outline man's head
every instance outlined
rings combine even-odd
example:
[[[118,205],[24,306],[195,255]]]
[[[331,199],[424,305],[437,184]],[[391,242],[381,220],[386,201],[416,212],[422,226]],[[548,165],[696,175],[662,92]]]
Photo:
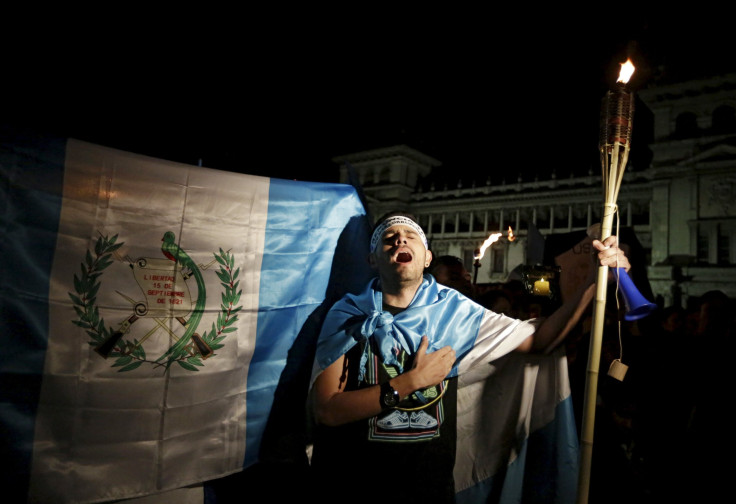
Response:
[[[457,290],[468,297],[473,297],[473,287],[471,281],[471,275],[465,268],[461,260],[454,256],[446,255],[435,258],[432,262],[429,271],[435,278],[437,282]]]
[[[402,286],[422,283],[424,269],[431,263],[432,255],[428,248],[427,239],[422,229],[411,214],[391,212],[379,218],[374,228],[371,240],[371,252],[369,258],[372,267],[377,270],[383,284],[387,286]]]

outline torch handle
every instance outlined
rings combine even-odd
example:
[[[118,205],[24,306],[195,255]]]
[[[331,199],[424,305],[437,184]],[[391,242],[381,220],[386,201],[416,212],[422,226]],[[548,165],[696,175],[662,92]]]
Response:
[[[605,318],[605,308],[607,296],[608,266],[600,265],[598,269],[594,310],[593,326],[589,351],[586,383],[584,396],[583,417],[580,441],[581,464],[578,482],[578,504],[586,503],[589,492],[590,476],[594,436],[595,410],[597,402],[597,389],[601,355],[602,337]],[[601,225],[601,242],[609,237],[611,233],[616,204],[603,204],[603,217]]]

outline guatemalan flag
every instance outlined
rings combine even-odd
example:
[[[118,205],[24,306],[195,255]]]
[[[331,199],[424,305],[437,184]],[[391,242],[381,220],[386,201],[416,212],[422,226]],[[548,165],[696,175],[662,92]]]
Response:
[[[4,495],[21,502],[56,503],[105,502],[139,498],[151,502],[212,502],[223,495],[210,489],[225,476],[242,474],[264,462],[308,454],[308,424],[304,407],[317,335],[325,312],[343,293],[362,291],[370,275],[365,260],[370,231],[361,201],[352,186],[270,179],[180,164],[71,140],[37,139],[0,132],[0,343],[0,456],[12,466],[0,473]],[[458,394],[458,454],[455,474],[459,502],[569,502],[573,501],[577,447],[563,356],[520,356],[512,354],[461,378]],[[235,485],[237,497],[274,490]]]
[[[351,289],[351,281],[363,284],[369,233],[362,204],[351,186],[289,181],[231,173],[160,160],[77,141],[43,141],[5,134],[0,145],[1,213],[0,272],[0,337],[5,350],[0,357],[0,425],[2,429],[2,459],[13,464],[2,472],[4,494],[27,495],[30,502],[99,502],[160,493],[235,473],[257,462],[272,405],[288,369],[289,353],[323,303]]]

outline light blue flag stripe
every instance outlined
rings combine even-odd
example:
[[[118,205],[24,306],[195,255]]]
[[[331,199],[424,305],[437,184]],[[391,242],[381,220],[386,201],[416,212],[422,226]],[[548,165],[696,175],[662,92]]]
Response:
[[[340,296],[347,290],[355,292],[365,281],[369,274],[365,258],[368,248],[368,225],[363,207],[352,187],[344,185],[311,183],[276,179],[270,179],[268,214],[260,283],[258,324],[256,345],[249,369],[247,401],[247,434],[244,467],[248,467],[258,460],[260,444],[277,387],[290,349],[308,318],[325,300],[326,295],[332,298]],[[311,367],[312,356],[304,355],[302,360]],[[297,430],[301,418],[295,417],[293,427]],[[290,400],[301,401],[301,395]],[[304,407],[297,404],[294,411]],[[306,383],[302,391],[306,394]]]
[[[572,402],[572,398],[569,396],[556,407],[554,420],[540,429],[531,433],[524,451],[524,456],[513,462],[510,469],[524,473],[524,489],[523,502],[561,504],[575,502],[579,469],[579,446]]]
[[[0,355],[0,424],[2,429],[0,459],[11,462],[10,467],[0,472],[0,484],[6,496],[8,491],[24,496],[28,489],[36,413],[47,344],[49,316],[47,295],[59,221],[63,178],[65,142],[58,140],[51,141],[15,135],[0,130],[0,200],[3,206],[0,216],[0,343],[3,349]]]

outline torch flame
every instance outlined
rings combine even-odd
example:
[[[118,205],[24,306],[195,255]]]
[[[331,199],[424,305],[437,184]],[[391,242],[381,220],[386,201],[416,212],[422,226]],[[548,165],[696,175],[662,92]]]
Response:
[[[485,251],[488,247],[499,239],[502,235],[502,233],[493,233],[484,242],[479,250],[479,254],[474,258],[479,261],[484,255]]]
[[[618,80],[616,81],[625,84],[629,81],[634,72],[635,68],[633,64],[629,58],[625,63],[621,63],[621,68]]]
[[[509,226],[508,231],[507,238],[509,242],[513,242],[516,238],[516,235],[514,234],[511,226]]]

